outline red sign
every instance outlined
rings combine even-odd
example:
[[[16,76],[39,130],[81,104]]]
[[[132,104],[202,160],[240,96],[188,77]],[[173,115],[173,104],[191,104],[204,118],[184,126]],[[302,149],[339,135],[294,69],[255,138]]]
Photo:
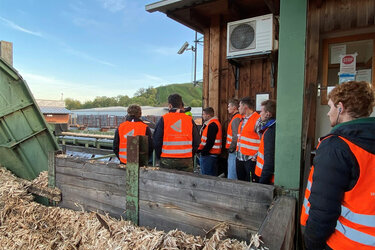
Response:
[[[350,64],[353,63],[354,59],[354,57],[350,55],[348,55],[342,58],[342,63],[346,64]]]

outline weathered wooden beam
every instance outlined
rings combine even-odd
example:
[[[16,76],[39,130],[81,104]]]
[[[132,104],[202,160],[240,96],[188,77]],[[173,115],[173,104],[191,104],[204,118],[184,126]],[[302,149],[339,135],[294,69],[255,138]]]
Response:
[[[126,219],[133,222],[136,225],[138,225],[139,219],[139,159],[139,140],[140,142],[139,136],[127,136],[127,155],[126,174],[127,178],[126,179]]]
[[[274,203],[266,218],[260,228],[258,232],[261,236],[261,238],[267,248],[272,249],[289,250],[294,248],[295,219],[295,210],[296,200],[293,198],[283,196],[285,197],[279,197]]]
[[[80,133],[68,132],[63,132],[60,134],[68,136],[84,137],[93,138],[108,139],[112,139],[115,137],[112,135],[103,135],[87,134]]]
[[[37,185],[34,184],[30,181],[20,178],[16,177],[16,181],[26,186],[27,191],[30,193],[44,197],[48,198],[49,200],[57,202],[61,201],[61,191],[58,189],[48,187],[44,187]]]

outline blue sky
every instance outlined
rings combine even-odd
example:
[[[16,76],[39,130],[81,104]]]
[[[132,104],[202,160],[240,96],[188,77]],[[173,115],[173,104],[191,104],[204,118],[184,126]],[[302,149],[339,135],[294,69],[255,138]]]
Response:
[[[155,87],[172,83],[184,83],[193,81],[193,52],[187,51],[180,56],[176,53],[186,40],[192,45],[195,32],[160,13],[148,13],[145,9],[145,5],[156,2],[156,0],[88,0],[80,1],[72,0],[0,0],[0,40],[13,42],[13,65],[27,82],[36,99],[60,99],[62,94],[64,98],[73,98],[82,101],[91,100],[98,96],[111,96],[124,95],[133,96],[136,90],[151,86]],[[202,79],[202,66],[203,50],[202,46],[198,46],[197,79]]]

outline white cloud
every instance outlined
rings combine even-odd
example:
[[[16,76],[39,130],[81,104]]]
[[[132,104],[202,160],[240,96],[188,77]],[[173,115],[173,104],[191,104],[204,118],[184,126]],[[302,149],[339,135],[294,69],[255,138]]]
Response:
[[[144,74],[145,78],[154,82],[160,82],[164,81],[163,79],[157,76],[154,76],[146,74],[145,75]]]
[[[116,12],[120,11],[124,9],[126,4],[125,5],[125,0],[99,0],[105,9],[106,9],[112,12]]]
[[[41,33],[32,31],[22,27],[9,20],[2,17],[0,17],[0,20],[4,23],[6,24],[13,29],[29,34],[36,36],[43,37],[43,35]]]
[[[152,51],[157,54],[159,54],[165,56],[177,55],[178,48],[172,47],[159,47],[152,50]]]
[[[74,55],[75,55],[84,59],[101,64],[113,67],[115,67],[115,65],[109,62],[98,59],[87,54],[81,51],[76,50],[71,48],[67,48],[66,51],[71,54]]]

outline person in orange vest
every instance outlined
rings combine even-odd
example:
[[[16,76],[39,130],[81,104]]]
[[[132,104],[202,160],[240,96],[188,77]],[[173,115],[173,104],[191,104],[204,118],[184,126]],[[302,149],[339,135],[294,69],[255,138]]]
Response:
[[[238,127],[242,117],[238,112],[239,102],[237,99],[231,99],[228,103],[228,112],[230,116],[231,114],[231,119],[228,125],[227,131],[226,142],[225,146],[228,151],[228,161],[227,159],[228,165],[227,178],[230,179],[237,179],[236,166],[236,153],[237,141]]]
[[[265,124],[261,127],[260,132],[262,134],[259,149],[257,155],[257,159],[256,163],[255,172],[259,179],[259,183],[266,184],[274,184],[274,169],[275,147],[275,141],[276,119],[276,102],[273,100],[266,100],[261,103],[261,109],[260,116],[261,122]]]
[[[313,164],[311,168],[305,193],[300,220],[304,230],[304,242],[307,249],[375,249],[375,117],[369,117],[375,104],[375,92],[369,83],[363,82],[350,81],[337,86],[328,95],[328,104],[330,109],[327,115],[333,128],[329,134],[321,138],[317,148]]]
[[[257,182],[258,178],[255,174],[256,157],[259,147],[260,142],[260,138],[257,132],[256,133],[256,128],[258,125],[260,115],[255,111],[255,104],[254,100],[249,97],[245,97],[240,100],[239,111],[243,118],[242,118],[238,128],[237,150],[236,161],[236,171],[238,180]]]
[[[169,112],[160,118],[156,125],[153,138],[154,138],[154,145],[156,156],[160,161],[160,167],[164,168],[168,168],[186,171],[193,172],[193,157],[200,143],[200,139],[197,127],[191,116],[186,115],[183,106],[182,97],[178,94],[173,94],[168,97],[168,106]]]
[[[142,114],[141,107],[138,105],[130,105],[127,110],[126,121],[120,124],[117,130],[116,130],[113,142],[113,150],[116,155],[122,164],[127,164],[127,136],[135,136],[139,135],[148,136],[148,141],[149,159],[151,159],[153,149],[152,134],[150,128],[140,119]]]
[[[217,176],[218,172],[218,168],[217,164],[218,158],[221,152],[222,142],[222,128],[220,123],[218,119],[214,114],[214,110],[211,106],[203,109],[203,117],[204,123],[201,130],[201,141],[198,149],[198,153],[200,153],[200,166],[201,174],[215,176]]]

